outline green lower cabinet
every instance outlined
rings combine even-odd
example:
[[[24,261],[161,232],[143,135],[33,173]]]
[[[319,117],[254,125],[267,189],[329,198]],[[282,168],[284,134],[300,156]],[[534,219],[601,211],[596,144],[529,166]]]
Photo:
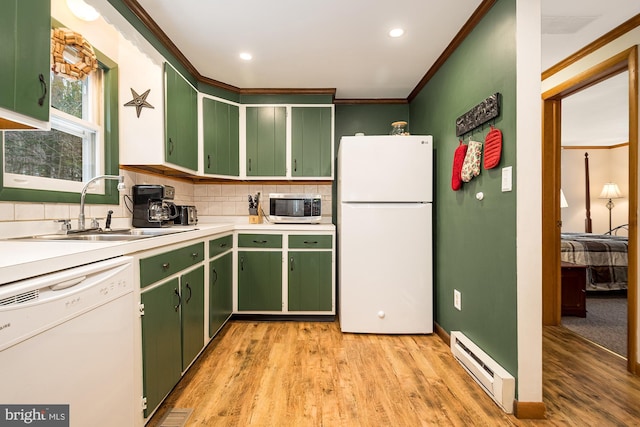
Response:
[[[233,278],[232,253],[230,252],[214,260],[209,263],[209,337],[212,337],[224,324],[231,315],[233,308],[233,299],[232,294]]]
[[[238,311],[282,311],[282,251],[238,251]]]
[[[182,372],[186,369],[204,346],[204,265],[181,276],[181,303],[182,347]]]
[[[332,311],[332,253],[327,251],[288,251],[288,311]]]
[[[144,314],[142,318],[143,372],[144,395],[147,399],[147,408],[144,414],[145,418],[153,411],[179,380],[181,376],[182,359],[180,342],[181,338],[180,298],[179,293],[180,286],[178,278],[176,278],[141,294],[141,301],[144,306]]]

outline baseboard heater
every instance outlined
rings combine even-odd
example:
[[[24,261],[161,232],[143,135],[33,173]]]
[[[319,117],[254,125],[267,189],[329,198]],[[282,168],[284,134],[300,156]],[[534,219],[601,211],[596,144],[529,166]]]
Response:
[[[452,331],[450,340],[451,350],[454,356],[465,369],[498,405],[507,413],[513,413],[513,406],[515,395],[515,378],[510,374],[460,331]]]

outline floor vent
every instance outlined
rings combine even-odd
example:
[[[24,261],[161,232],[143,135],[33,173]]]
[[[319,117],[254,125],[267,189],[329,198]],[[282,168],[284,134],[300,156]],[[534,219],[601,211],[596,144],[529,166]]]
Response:
[[[467,337],[459,331],[451,331],[451,350],[454,356],[465,369],[498,405],[507,413],[513,413],[513,406],[515,395],[515,378],[510,374],[476,345]]]
[[[171,408],[165,415],[161,421],[158,427],[182,427],[186,426],[186,422],[193,411],[193,409],[177,408]]]

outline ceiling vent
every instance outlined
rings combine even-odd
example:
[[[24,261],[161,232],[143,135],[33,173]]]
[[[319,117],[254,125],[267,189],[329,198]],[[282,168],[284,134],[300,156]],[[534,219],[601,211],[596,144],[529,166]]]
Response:
[[[576,33],[600,17],[601,16],[542,16],[541,25],[542,34],[551,34],[562,35],[574,34]]]

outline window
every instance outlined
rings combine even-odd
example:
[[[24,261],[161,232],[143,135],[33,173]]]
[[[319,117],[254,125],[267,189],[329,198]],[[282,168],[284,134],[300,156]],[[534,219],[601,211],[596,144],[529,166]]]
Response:
[[[4,179],[6,187],[75,192],[81,191],[83,182],[103,173],[99,153],[103,152],[101,107],[103,89],[101,70],[97,70],[83,81],[76,81],[51,73],[51,131],[4,131],[5,166]]]
[[[73,81],[57,75],[51,76],[51,131],[12,131],[0,132],[0,142],[4,144],[0,159],[4,167],[0,179],[0,200],[79,203],[78,194],[86,181],[100,174],[118,174],[117,90],[118,78],[117,65],[96,50],[101,67],[84,81]],[[115,183],[98,181],[95,191],[105,195],[87,197],[89,203],[117,203],[118,197]]]

